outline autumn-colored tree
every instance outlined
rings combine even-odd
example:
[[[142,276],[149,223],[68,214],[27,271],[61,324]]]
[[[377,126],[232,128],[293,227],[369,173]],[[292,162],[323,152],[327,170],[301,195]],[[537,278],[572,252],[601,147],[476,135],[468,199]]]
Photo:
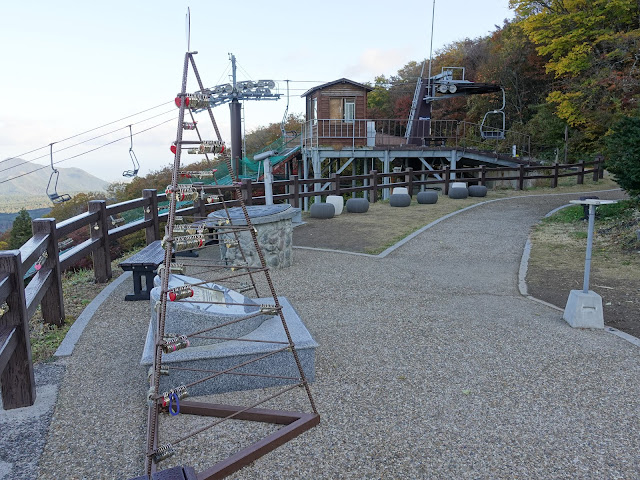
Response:
[[[272,123],[268,125],[259,127],[253,130],[245,136],[245,141],[246,149],[245,156],[252,158],[254,154],[268,146],[277,140],[282,137],[282,127],[281,123]],[[305,117],[301,114],[289,114],[284,125],[284,130],[291,136],[299,135]]]
[[[583,137],[577,150],[586,152],[597,150],[610,125],[637,107],[639,97],[640,79],[637,53],[640,49],[640,5],[637,0],[510,0],[510,4],[519,16],[522,27],[529,37],[537,46],[537,51],[546,61],[546,70],[556,78],[553,87],[546,100],[554,106],[556,114]]]

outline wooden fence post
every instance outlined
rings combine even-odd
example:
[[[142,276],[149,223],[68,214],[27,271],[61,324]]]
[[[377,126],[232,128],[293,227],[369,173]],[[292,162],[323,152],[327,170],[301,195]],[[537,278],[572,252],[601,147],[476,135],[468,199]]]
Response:
[[[405,183],[407,183],[407,187],[409,195],[412,197],[413,195],[413,168],[410,167],[405,170]]]
[[[371,195],[371,203],[376,203],[377,201],[378,179],[378,174],[377,170],[371,170],[370,173],[371,179],[370,183]]]
[[[36,398],[36,392],[29,334],[29,319],[27,313],[21,256],[19,249],[9,251],[0,251],[0,276],[8,275],[11,292],[5,300],[10,310],[0,317],[0,331],[3,327],[16,329],[14,334],[16,344],[12,354],[5,365],[0,364],[0,385],[2,392],[3,408],[7,410],[33,405]]]
[[[584,183],[584,179],[585,163],[582,159],[579,163],[579,172],[577,176],[577,183],[578,185],[582,185]]]
[[[340,175],[336,173],[331,173],[330,176],[330,181],[333,185],[334,186],[333,191],[333,195],[339,196],[341,195],[340,186]]]
[[[596,156],[594,161],[593,168],[593,182],[597,182],[599,178],[599,172],[602,168],[602,157],[600,156]]]
[[[241,181],[241,189],[242,197],[246,206],[252,206],[252,180],[249,178],[243,178]]]
[[[290,175],[290,183],[292,184],[292,188],[293,192],[290,192],[290,197],[292,200],[292,204],[294,208],[299,208],[300,201],[299,180],[298,175]]]
[[[145,237],[147,245],[151,244],[153,241],[160,240],[159,228],[158,205],[157,191],[154,189],[143,189],[142,196],[147,202],[143,208],[145,221],[151,220],[152,224],[145,229]]]
[[[44,295],[41,302],[41,307],[43,319],[46,323],[59,326],[62,325],[65,317],[62,286],[58,244],[55,219],[51,218],[33,220],[32,225],[33,235],[42,234],[49,234],[49,241],[47,249],[47,259],[44,266],[46,268],[50,268],[52,272],[52,284]]]
[[[108,229],[106,210],[106,201],[102,200],[94,200],[89,202],[89,213],[98,212],[98,219],[96,223],[90,225],[91,239],[101,238],[98,246],[93,253],[94,274],[96,283],[103,283],[108,281],[112,276],[109,246]]]
[[[525,167],[523,164],[519,165],[518,176],[518,190],[523,190],[524,188],[525,174]]]
[[[481,165],[480,186],[485,186],[486,182],[486,165]]]
[[[446,165],[444,169],[444,195],[448,195],[449,191],[450,175],[450,166]]]
[[[551,184],[551,188],[556,188],[558,185],[558,181],[559,167],[557,162],[556,161],[553,165],[553,175]]]
[[[604,159],[601,155],[599,158],[598,177],[599,179],[603,179],[605,165],[604,163]]]

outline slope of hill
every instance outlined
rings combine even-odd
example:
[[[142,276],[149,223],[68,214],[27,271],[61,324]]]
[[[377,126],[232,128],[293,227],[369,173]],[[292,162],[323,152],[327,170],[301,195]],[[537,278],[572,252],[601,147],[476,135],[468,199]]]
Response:
[[[0,233],[3,233],[8,230],[12,228],[13,223],[19,212],[15,212],[11,213],[0,213]],[[43,217],[51,211],[51,208],[39,208],[41,209],[30,210],[28,211],[31,218],[33,219]]]
[[[48,168],[42,168],[41,164],[31,163],[18,158],[2,160],[0,167],[0,204],[0,212],[16,212],[23,208],[30,209],[49,206],[52,204],[47,195],[47,186],[52,170]],[[59,176],[57,192],[71,194],[81,192],[94,192],[105,191],[109,183],[98,178],[78,168],[58,168]],[[55,177],[50,188],[50,192],[54,191]],[[22,175],[18,178],[13,178]]]

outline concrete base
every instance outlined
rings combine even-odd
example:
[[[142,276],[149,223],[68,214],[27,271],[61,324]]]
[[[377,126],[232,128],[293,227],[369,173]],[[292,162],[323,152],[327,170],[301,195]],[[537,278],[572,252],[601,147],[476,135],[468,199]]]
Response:
[[[170,376],[160,376],[160,391],[166,391],[177,386],[190,383],[212,374],[200,372],[172,370],[171,366],[221,371],[260,356],[283,348],[282,344],[259,343],[239,341],[227,341],[216,344],[192,347],[169,354],[163,354],[163,366],[169,367]],[[211,395],[231,391],[247,390],[296,383],[291,380],[242,375],[224,374],[189,388],[189,396]],[[279,297],[290,334],[294,343],[307,380],[311,382],[315,380],[315,350],[318,344],[314,340],[287,299],[283,297]],[[235,370],[242,373],[252,373],[285,376],[298,378],[299,374],[292,352],[283,351]],[[251,333],[239,338],[246,339],[286,342],[287,338],[279,316],[272,316]],[[152,321],[149,327],[141,364],[147,369],[153,362],[154,350],[153,330],[154,326]],[[273,303],[271,297],[254,300],[261,304]]]
[[[573,328],[587,328],[604,329],[604,323],[602,301],[601,296],[592,291],[585,293],[581,290],[571,290],[564,312],[563,317]]]

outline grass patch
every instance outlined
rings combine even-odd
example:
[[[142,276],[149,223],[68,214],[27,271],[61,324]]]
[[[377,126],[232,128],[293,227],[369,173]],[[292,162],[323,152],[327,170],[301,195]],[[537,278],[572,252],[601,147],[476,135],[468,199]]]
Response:
[[[34,363],[45,362],[50,360],[72,325],[85,308],[105,287],[108,283],[96,284],[93,270],[86,269],[73,272],[65,272],[62,276],[62,283],[65,317],[62,326],[50,325],[44,322],[40,306],[29,322],[32,356]],[[112,270],[113,276],[109,283],[117,278],[122,272],[118,265],[125,258],[123,257],[112,261]],[[139,250],[128,252],[126,256],[130,256]]]

